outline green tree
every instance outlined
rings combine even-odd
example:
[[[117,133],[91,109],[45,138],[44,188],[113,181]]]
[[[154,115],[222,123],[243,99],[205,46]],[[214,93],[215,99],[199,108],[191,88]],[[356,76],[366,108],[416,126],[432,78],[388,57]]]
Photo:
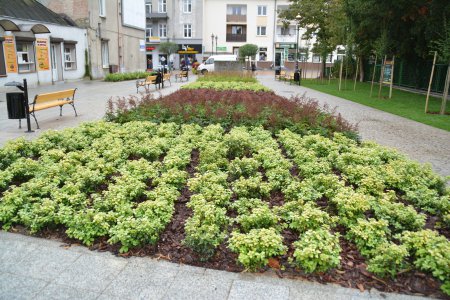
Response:
[[[241,60],[245,62],[247,59],[247,57],[253,57],[257,54],[258,50],[258,46],[254,44],[245,44],[239,48],[239,56]],[[247,67],[248,69],[248,66]]]
[[[326,59],[328,55],[335,49],[338,44],[342,43],[343,35],[343,29],[347,20],[343,9],[342,0],[291,0],[292,2],[288,9],[279,14],[280,18],[297,21],[298,26],[307,29],[303,35],[303,39],[311,39],[315,36],[316,42],[313,47],[313,51],[321,56],[322,60],[322,68],[321,77],[325,73]]]
[[[169,60],[170,55],[177,52],[178,50],[178,46],[176,43],[170,42],[164,42],[160,44],[159,49],[160,52],[163,53],[167,54]],[[171,67],[169,62],[169,64],[169,71]]]
[[[442,101],[441,107],[440,114],[445,114],[447,101],[448,93],[450,82],[450,23],[447,23],[447,19],[444,19],[444,29],[439,38],[435,41],[433,41],[432,46],[439,54],[439,59],[447,64],[447,72]]]

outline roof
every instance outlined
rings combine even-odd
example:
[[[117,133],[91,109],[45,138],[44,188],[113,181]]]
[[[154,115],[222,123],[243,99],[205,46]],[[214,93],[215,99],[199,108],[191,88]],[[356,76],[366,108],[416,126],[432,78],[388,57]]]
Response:
[[[0,0],[0,16],[8,16],[13,18],[30,20],[39,21],[45,23],[51,23],[63,25],[68,26],[74,26],[74,23],[60,15],[52,11],[37,1],[35,0]]]

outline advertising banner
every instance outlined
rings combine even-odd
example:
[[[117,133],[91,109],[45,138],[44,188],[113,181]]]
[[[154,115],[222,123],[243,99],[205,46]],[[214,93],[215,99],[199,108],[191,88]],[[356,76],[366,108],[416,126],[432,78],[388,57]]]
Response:
[[[7,73],[17,73],[18,71],[17,59],[16,54],[16,49],[15,45],[14,38],[13,36],[4,36],[4,43],[3,41],[4,47],[4,53],[5,57],[6,69]]]
[[[42,38],[37,38],[36,41],[36,55],[38,70],[43,71],[45,71],[50,70],[49,59],[49,54],[48,39]]]

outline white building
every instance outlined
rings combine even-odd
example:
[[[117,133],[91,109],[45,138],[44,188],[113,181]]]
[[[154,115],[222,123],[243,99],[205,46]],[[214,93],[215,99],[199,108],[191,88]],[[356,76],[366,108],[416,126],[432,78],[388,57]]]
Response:
[[[48,84],[60,81],[82,79],[85,73],[86,31],[71,24],[70,20],[65,19],[35,1],[12,1],[0,0],[1,8],[8,1],[8,10],[0,9],[0,89],[4,88],[4,83],[26,79],[29,85]]]
[[[274,66],[283,66],[294,69],[297,43],[298,36],[299,65],[311,69],[321,63],[321,57],[312,52],[315,40],[306,40],[302,38],[305,30],[300,27],[297,33],[297,25],[295,21],[285,22],[278,17],[278,13],[288,8],[290,3],[289,0],[204,0],[203,19],[203,39],[205,55],[218,54],[238,54],[239,48],[245,44],[254,44],[258,46],[258,53],[255,58],[258,67],[267,68]],[[337,53],[332,53],[326,61],[330,63],[337,59]],[[211,39],[211,35],[219,36],[217,44]]]

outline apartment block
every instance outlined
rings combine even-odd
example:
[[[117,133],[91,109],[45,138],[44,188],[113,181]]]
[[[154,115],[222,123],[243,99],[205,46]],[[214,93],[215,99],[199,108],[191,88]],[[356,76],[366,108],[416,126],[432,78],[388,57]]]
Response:
[[[88,46],[87,48],[90,71],[93,78],[103,78],[107,73],[138,71],[146,69],[145,44],[145,30],[146,26],[145,5],[145,0],[120,0],[116,1],[108,0],[38,0],[43,4],[55,12],[66,15],[73,19],[78,26],[86,29],[87,33],[86,37]]]
[[[147,19],[146,26],[146,53],[148,64],[148,68],[152,67],[149,60],[154,67],[164,64],[170,64],[177,69],[183,60],[192,62],[196,60],[202,61],[203,53],[202,33],[203,27],[202,17],[203,13],[203,0],[146,0],[146,15]],[[163,42],[171,41],[178,45],[178,50],[169,56],[161,51],[159,45]]]

